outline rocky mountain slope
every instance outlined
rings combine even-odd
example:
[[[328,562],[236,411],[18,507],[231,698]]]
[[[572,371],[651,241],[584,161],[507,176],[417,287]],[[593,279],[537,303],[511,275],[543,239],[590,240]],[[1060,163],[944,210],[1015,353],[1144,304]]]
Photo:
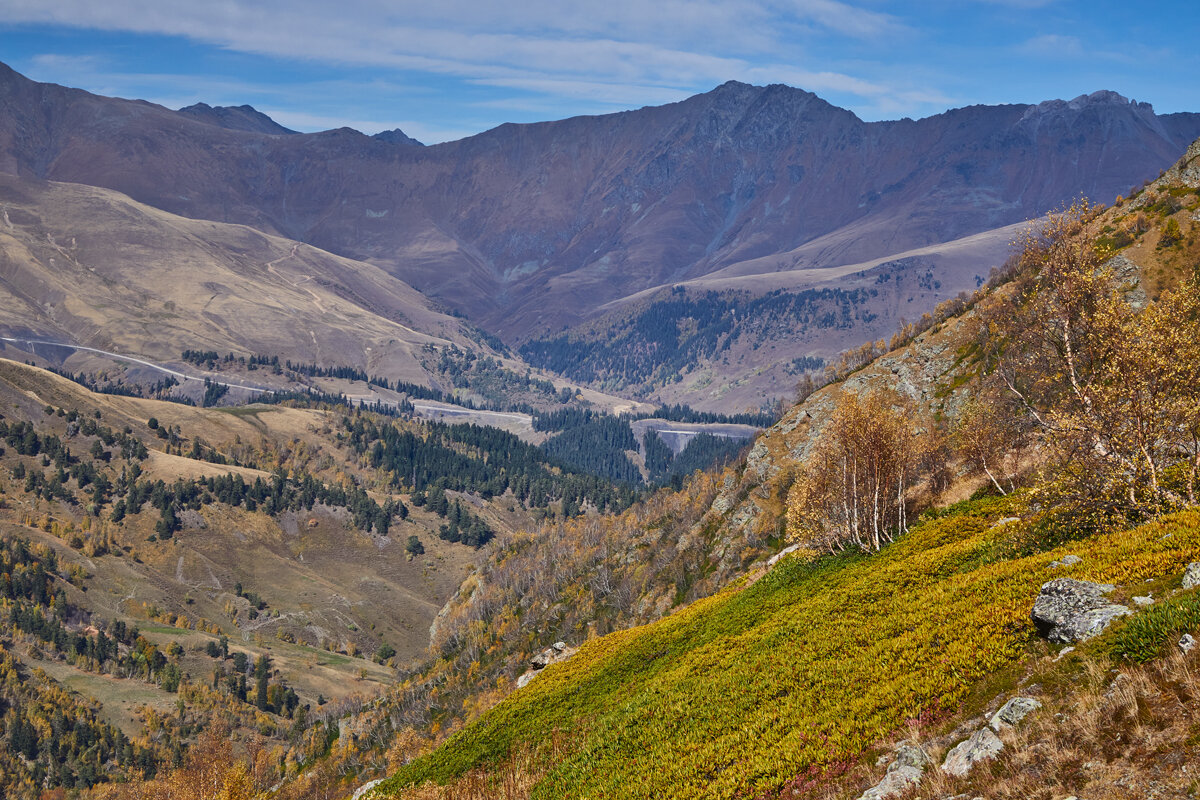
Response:
[[[1108,92],[1032,106],[968,107],[921,120],[867,123],[801,89],[729,83],[678,104],[532,125],[507,125],[460,141],[422,148],[397,136],[369,137],[346,129],[308,135],[261,132],[262,125],[212,125],[212,114],[198,115],[32,82],[4,67],[0,76],[0,171],[101,186],[182,216],[246,224],[349,257],[371,261],[511,341],[578,322],[603,304],[645,289],[721,272],[771,272],[852,264],[1023,221],[1079,195],[1109,198],[1167,167],[1200,131],[1200,115],[1156,115],[1151,108]]]

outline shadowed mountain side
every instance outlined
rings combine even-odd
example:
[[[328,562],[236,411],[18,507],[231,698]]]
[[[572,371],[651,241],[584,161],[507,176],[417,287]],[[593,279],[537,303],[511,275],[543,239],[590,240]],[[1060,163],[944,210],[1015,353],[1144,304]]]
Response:
[[[598,306],[641,289],[697,278],[733,265],[792,251],[842,230],[854,231],[830,248],[812,252],[806,268],[858,263],[1034,218],[1082,193],[1105,202],[1168,166],[1200,132],[1200,114],[1164,115],[1110,92],[1032,106],[972,106],[921,120],[867,123],[805,91],[782,86],[757,87],[731,82],[679,103],[627,112],[527,125],[507,125],[455,142],[420,148],[396,136],[370,137],[349,129],[287,136],[228,129],[148,103],[110,99],[30,81],[3,67],[0,80],[0,171],[104,186],[183,216],[242,223],[379,265],[427,294],[439,297],[511,342],[558,331],[590,317]]]
[[[358,366],[413,382],[427,379],[414,353],[428,342],[476,348],[461,332],[462,323],[430,308],[424,296],[381,270],[241,226],[185,219],[143,205],[111,191],[84,186],[0,176],[0,305],[5,333],[71,342],[172,362],[186,348],[273,354],[299,362]]]

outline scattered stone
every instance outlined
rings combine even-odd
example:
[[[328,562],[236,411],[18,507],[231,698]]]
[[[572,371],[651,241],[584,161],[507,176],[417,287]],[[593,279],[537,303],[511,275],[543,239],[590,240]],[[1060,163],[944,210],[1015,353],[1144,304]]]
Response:
[[[1123,672],[1117,674],[1106,689],[1103,696],[1106,700],[1110,700],[1117,696],[1125,685],[1129,683],[1131,679],[1128,674]]]
[[[965,777],[971,770],[976,763],[993,758],[1005,747],[1002,742],[990,728],[986,727],[979,730],[968,739],[962,742],[950,750],[945,759],[942,766],[943,771],[956,777]]]
[[[1196,645],[1197,643],[1196,639],[1190,634],[1184,634],[1177,644],[1181,651],[1185,654],[1189,653]]]
[[[1134,603],[1140,606],[1147,606],[1151,605],[1155,602],[1152,596],[1135,596],[1133,599]]]
[[[1072,643],[1088,639],[1100,633],[1113,619],[1131,613],[1127,607],[1109,602],[1103,595],[1115,588],[1110,585],[1060,578],[1048,582],[1042,586],[1031,613],[1031,617],[1040,634],[1056,643]]]
[[[1051,568],[1058,568],[1072,566],[1082,562],[1082,558],[1073,554],[1068,554],[1060,560],[1053,561],[1049,566]]]
[[[895,752],[895,760],[890,764],[884,777],[879,783],[865,791],[857,800],[880,800],[901,794],[910,787],[919,783],[925,768],[931,761],[927,752],[918,745],[903,740],[897,746]]]
[[[1200,562],[1194,562],[1188,564],[1182,580],[1182,586],[1185,590],[1200,586]]]
[[[1042,707],[1041,703],[1036,699],[1025,697],[1013,697],[998,711],[992,717],[989,724],[994,730],[998,732],[1005,728],[1013,727],[1020,723],[1029,713]]]
[[[1067,646],[1062,649],[1053,660],[1057,662],[1070,653],[1075,651],[1075,646]]]

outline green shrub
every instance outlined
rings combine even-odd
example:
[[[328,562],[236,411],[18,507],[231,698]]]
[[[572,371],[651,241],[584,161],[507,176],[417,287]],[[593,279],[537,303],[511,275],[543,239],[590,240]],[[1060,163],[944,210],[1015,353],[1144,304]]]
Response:
[[[1138,663],[1143,663],[1165,655],[1178,641],[1184,633],[1200,631],[1200,591],[1192,590],[1160,602],[1137,613],[1105,637],[1108,652],[1117,658]]]

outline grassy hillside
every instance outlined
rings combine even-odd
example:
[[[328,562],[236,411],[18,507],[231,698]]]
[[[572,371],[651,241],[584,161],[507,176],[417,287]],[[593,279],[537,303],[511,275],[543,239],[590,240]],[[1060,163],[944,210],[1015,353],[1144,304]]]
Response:
[[[43,182],[4,176],[0,181],[0,251],[7,266],[0,284],[0,307],[5,308],[4,334],[79,343],[168,362],[186,348],[273,354],[299,362],[319,362],[354,366],[416,382],[427,380],[420,362],[420,347],[429,343],[475,347],[464,324],[434,309],[418,292],[375,267],[239,226],[185,219],[139,204],[116,192],[73,184]]]
[[[447,782],[477,766],[499,763],[523,745],[541,745],[560,729],[575,743],[536,785],[531,797],[744,797],[776,792],[798,776],[838,776],[876,744],[910,724],[958,709],[977,684],[1040,648],[1028,616],[1039,586],[1056,574],[1047,565],[1069,551],[1085,559],[1070,576],[1133,587],[1145,580],[1176,577],[1200,555],[1200,514],[1191,511],[1128,531],[1019,559],[1003,559],[1007,544],[1026,538],[1031,521],[1006,521],[1019,501],[991,500],[969,503],[924,521],[879,555],[786,560],[751,586],[731,589],[654,624],[587,642],[573,659],[548,671],[427,756],[403,768],[382,787],[404,797],[403,787],[426,780]]]

